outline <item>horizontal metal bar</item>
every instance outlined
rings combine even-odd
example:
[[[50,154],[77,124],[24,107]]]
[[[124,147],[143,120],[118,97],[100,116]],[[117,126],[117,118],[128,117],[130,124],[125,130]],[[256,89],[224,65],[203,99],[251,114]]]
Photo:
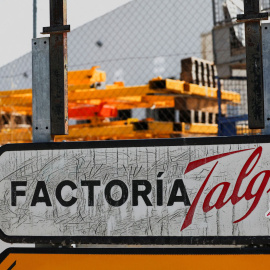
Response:
[[[264,20],[268,20],[268,16],[269,16],[268,12],[264,12],[266,13],[250,14],[238,14],[237,17],[237,22],[251,22]]]
[[[248,119],[248,115],[239,115],[239,116],[223,117],[222,116],[219,120],[219,123],[233,123],[241,121],[247,121]]]
[[[70,25],[55,25],[57,26],[43,27],[43,31],[42,34],[54,34],[61,33],[70,32]]]

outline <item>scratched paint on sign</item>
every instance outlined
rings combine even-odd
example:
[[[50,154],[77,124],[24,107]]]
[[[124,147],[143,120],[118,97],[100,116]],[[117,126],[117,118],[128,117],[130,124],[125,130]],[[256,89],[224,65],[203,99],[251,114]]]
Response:
[[[245,236],[268,235],[270,228],[270,220],[265,217],[269,202],[270,155],[270,148],[269,144],[253,145],[238,145],[182,146],[124,148],[55,150],[13,151],[4,152],[0,158],[0,226],[5,235],[30,236]]]

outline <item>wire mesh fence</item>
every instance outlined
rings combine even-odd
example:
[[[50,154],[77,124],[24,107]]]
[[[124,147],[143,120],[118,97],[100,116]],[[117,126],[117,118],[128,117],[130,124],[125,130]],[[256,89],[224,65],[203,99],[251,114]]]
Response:
[[[237,14],[242,12],[243,1],[223,0],[134,0],[114,10],[71,31],[68,35],[68,64],[69,136],[56,136],[55,141],[102,140],[160,138],[228,135],[251,134],[247,126],[247,106],[245,62],[245,40],[243,24],[237,24],[235,20]],[[0,133],[0,144],[32,141],[31,121],[32,75],[31,51],[20,58],[0,68],[0,100],[1,104]],[[217,78],[221,79],[221,97],[219,100]],[[263,9],[268,9],[270,5],[269,1],[263,1]],[[261,133],[257,129],[254,133]]]

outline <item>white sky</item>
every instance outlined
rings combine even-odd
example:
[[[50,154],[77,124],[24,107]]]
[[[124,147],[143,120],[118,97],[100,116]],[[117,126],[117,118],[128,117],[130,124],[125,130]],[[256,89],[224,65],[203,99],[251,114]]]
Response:
[[[0,67],[4,65],[30,51],[31,51],[31,40],[33,36],[33,0],[0,0]],[[71,30],[76,28],[81,25],[86,23],[93,19],[102,15],[117,7],[132,0],[68,0],[67,1],[67,18],[68,22],[71,26]],[[37,37],[41,37],[42,30],[44,26],[49,26],[49,0],[37,0]]]

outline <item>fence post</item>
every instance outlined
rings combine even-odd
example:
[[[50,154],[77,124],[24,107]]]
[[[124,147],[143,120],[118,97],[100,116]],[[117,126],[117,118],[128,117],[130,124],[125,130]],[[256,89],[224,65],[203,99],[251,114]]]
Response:
[[[218,136],[222,136],[221,123],[220,124],[222,115],[221,102],[222,102],[221,97],[221,84],[219,76],[217,79],[217,83],[218,89],[217,88],[218,104]]]
[[[264,102],[265,122],[265,129],[263,130],[263,134],[268,135],[270,135],[270,76],[269,78],[270,70],[270,23],[266,23],[262,24],[262,52],[263,60],[264,90]]]
[[[32,40],[32,126],[33,142],[47,142],[51,141],[51,134],[50,111],[50,78],[49,55],[49,37],[42,38],[37,38]]]
[[[68,134],[68,98],[67,75],[67,34],[70,30],[70,26],[66,25],[67,21],[67,8],[66,0],[50,0],[50,27],[43,27],[43,34],[50,34],[50,85],[51,107],[51,131],[52,135],[64,135]]]
[[[244,14],[237,15],[237,22],[245,22],[246,50],[247,83],[248,99],[248,109],[249,129],[264,129],[264,107],[263,84],[263,74],[262,57],[261,28],[261,20],[268,19],[268,13],[260,13],[261,9],[260,0],[244,0]]]

